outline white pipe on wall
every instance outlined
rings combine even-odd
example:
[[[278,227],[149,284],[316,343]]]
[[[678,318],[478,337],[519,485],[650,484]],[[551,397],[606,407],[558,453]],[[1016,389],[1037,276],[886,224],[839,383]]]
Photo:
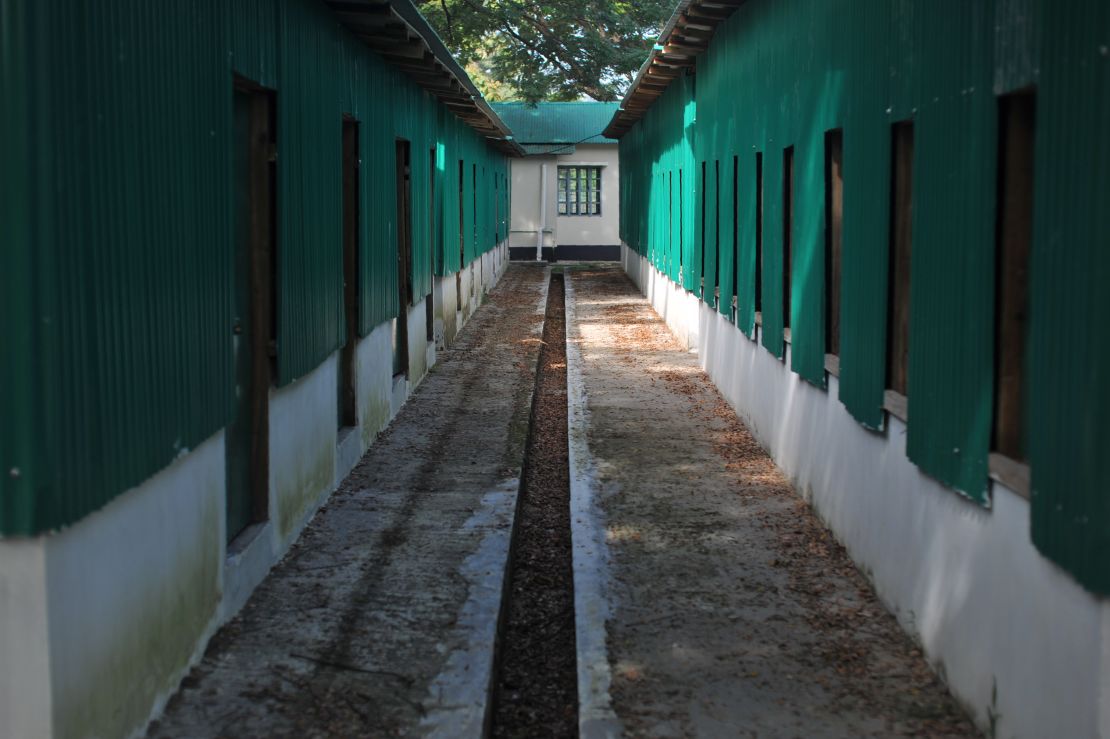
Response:
[[[536,261],[543,261],[542,248],[543,247],[544,235],[547,226],[546,217],[547,185],[547,164],[541,164],[540,171],[541,176],[540,191],[540,224],[537,232],[536,253]]]

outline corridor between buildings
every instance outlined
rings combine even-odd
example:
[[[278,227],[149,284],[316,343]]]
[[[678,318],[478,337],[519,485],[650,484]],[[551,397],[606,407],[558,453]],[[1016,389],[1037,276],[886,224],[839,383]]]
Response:
[[[1110,247],[1110,0],[695,0],[537,4],[468,0],[0,0],[0,738],[488,736],[988,736],[1110,738],[1110,426]],[[545,25],[551,16],[577,32],[540,34],[559,54],[509,57],[518,19]]]
[[[958,736],[976,733],[925,660],[839,546],[730,409],[691,355],[618,267],[566,267],[568,445],[571,528],[546,544],[573,572],[574,607],[568,639],[554,638],[566,617],[534,598],[529,629],[549,635],[509,677],[499,676],[498,633],[515,600],[549,584],[536,579],[512,589],[514,551],[524,546],[516,521],[522,468],[528,468],[526,437],[558,437],[563,416],[538,414],[528,430],[541,344],[563,338],[542,330],[549,267],[513,264],[443,359],[236,618],[219,632],[149,737],[480,736],[493,713],[493,683],[513,710],[494,727],[498,736],[572,735],[689,736]],[[558,663],[570,666],[571,689],[553,697],[523,687],[558,681]]]

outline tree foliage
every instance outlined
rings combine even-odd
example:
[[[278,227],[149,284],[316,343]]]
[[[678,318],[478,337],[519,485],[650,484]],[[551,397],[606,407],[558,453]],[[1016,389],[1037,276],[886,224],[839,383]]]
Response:
[[[586,97],[601,101],[618,100],[630,84],[672,9],[673,0],[554,0],[419,0],[418,6],[488,99],[574,100]]]

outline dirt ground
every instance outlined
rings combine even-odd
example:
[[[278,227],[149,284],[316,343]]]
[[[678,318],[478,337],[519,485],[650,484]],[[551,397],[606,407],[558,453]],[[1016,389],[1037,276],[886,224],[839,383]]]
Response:
[[[533,411],[533,419],[518,510],[506,617],[501,636],[499,676],[494,687],[493,737],[577,736],[575,633],[567,457],[567,397],[563,276],[554,274],[549,290],[549,299]]]
[[[575,270],[571,276],[577,320],[568,325],[568,339],[579,345],[589,413],[588,445],[597,471],[598,504],[608,543],[610,616],[606,628],[613,708],[628,736],[678,737],[705,736],[810,737],[901,736],[975,736],[979,734],[850,559],[746,429],[697,364],[697,355],[685,351],[619,268]]]

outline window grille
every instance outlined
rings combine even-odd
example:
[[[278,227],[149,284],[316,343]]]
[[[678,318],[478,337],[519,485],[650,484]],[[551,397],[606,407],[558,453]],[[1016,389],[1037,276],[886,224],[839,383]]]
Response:
[[[559,166],[557,171],[558,183],[558,215],[601,215],[601,166]]]

